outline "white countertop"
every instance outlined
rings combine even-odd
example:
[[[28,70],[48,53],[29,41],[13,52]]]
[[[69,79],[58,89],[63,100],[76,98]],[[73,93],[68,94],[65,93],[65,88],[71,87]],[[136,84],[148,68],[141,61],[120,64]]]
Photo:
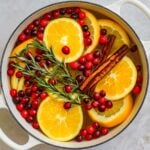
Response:
[[[88,150],[145,150],[149,150],[150,148],[150,93],[150,89],[146,98],[144,104],[139,113],[132,123],[119,135],[110,141],[106,143],[90,149]],[[0,0],[0,15],[1,13],[0,22],[0,56],[10,35],[20,22],[29,15],[36,10],[47,5],[52,3],[53,0],[15,0]],[[127,4],[122,7],[121,16],[123,16],[135,30],[141,39],[146,40],[150,40],[150,20],[139,10],[134,6]],[[21,144],[25,143],[27,136],[25,132],[21,129],[6,110],[0,110],[0,127],[15,141]],[[58,150],[58,149],[47,145],[38,145],[30,150]],[[105,6],[110,4],[114,2],[114,0],[88,0],[86,1],[98,3]],[[5,144],[0,140],[0,150],[13,150]],[[139,0],[142,2],[150,8],[150,0]],[[62,0],[55,0],[56,3]],[[150,58],[150,54],[148,57]]]

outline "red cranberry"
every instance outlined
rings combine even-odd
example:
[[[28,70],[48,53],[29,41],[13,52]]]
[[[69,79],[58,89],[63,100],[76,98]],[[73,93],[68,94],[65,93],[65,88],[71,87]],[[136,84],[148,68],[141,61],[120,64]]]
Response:
[[[31,95],[32,99],[36,99],[39,95],[38,93],[32,93]]]
[[[99,60],[100,59],[96,58],[91,62],[95,65],[98,65],[99,64]]]
[[[79,14],[73,13],[71,16],[72,19],[78,19],[79,16],[77,15]]]
[[[141,65],[136,65],[137,72],[141,71]]]
[[[31,36],[36,36],[38,32],[37,33],[37,29],[33,29],[31,32]]]
[[[109,131],[108,128],[104,127],[102,127],[100,133],[101,131],[101,135],[106,135],[108,132]]]
[[[60,15],[64,15],[66,13],[66,9],[65,8],[61,8],[59,11]]]
[[[15,96],[17,97],[13,97],[13,101],[15,104],[19,104],[21,99],[19,98],[21,97]]]
[[[72,87],[69,85],[65,85],[65,87],[64,88],[66,93],[70,93],[72,91]]]
[[[54,18],[58,18],[60,14],[59,15],[59,10],[56,10],[52,12]]]
[[[44,14],[42,18],[47,20],[51,20],[52,19],[52,15],[49,13],[45,13],[47,14]]]
[[[84,79],[82,75],[78,75],[76,78],[76,79],[79,83],[83,81],[83,79]]]
[[[103,45],[107,43],[107,41],[108,41],[106,36],[100,36],[99,40],[99,44]]]
[[[78,135],[75,140],[78,142],[81,142],[83,139],[84,138],[80,135]]]
[[[10,69],[7,70],[7,74],[8,76],[12,76],[14,74],[15,70],[10,68]]]
[[[27,116],[26,121],[29,123],[33,122],[33,120],[34,120],[32,116]]]
[[[99,130],[98,130],[94,132],[93,137],[95,138],[99,138],[100,136],[101,135]]]
[[[92,62],[87,62],[85,63],[85,67],[87,70],[91,70],[93,66]]]
[[[86,60],[85,57],[80,57],[79,60],[78,60],[80,64],[85,64]]]
[[[32,76],[26,75],[24,75],[24,78],[28,80],[32,78]]]
[[[99,102],[97,101],[93,101],[92,103],[92,107],[95,108],[97,108],[99,106]]]
[[[100,127],[99,123],[97,122],[93,122],[92,125],[95,129],[99,129]]]
[[[40,21],[41,20],[37,19],[33,21],[33,23],[35,26],[39,26]]]
[[[38,33],[43,33],[45,29],[45,27],[39,27],[38,29]]]
[[[67,46],[63,46],[62,48],[62,52],[67,55],[68,54],[70,53],[70,48]]]
[[[82,10],[79,14],[79,18],[81,19],[85,19],[86,17],[85,11],[84,13]]]
[[[12,97],[16,97],[17,95],[17,90],[16,89],[12,89],[10,90],[10,94]]]
[[[45,67],[46,66],[46,62],[44,60],[39,63],[39,64],[41,67]]]
[[[83,36],[86,38],[90,36],[90,32],[88,31],[84,32],[83,31]]]
[[[98,109],[100,112],[104,112],[106,108],[106,106],[104,105],[99,105]]]
[[[103,97],[107,96],[106,95],[106,92],[103,90],[100,91],[100,96]]]
[[[91,134],[87,134],[85,137],[85,139],[89,141],[93,139],[93,136]]]
[[[85,137],[87,134],[88,133],[86,129],[82,129],[80,132],[80,135],[83,137]]]
[[[85,24],[83,19],[79,19],[78,22],[80,26],[83,26]]]
[[[101,29],[100,31],[100,35],[104,35],[103,36],[107,34],[107,30],[105,29]]]
[[[89,38],[85,38],[84,41],[85,46],[90,46],[92,43],[92,39],[88,37]]]
[[[38,86],[34,85],[33,84],[32,89],[31,87],[32,92],[36,92],[38,90]]]
[[[139,94],[141,91],[141,86],[137,85],[136,84],[132,91],[134,95],[135,94]]]
[[[64,105],[64,109],[70,109],[71,107],[71,103],[69,102],[65,102]]]
[[[35,55],[35,61],[40,62],[42,60],[42,56],[41,55],[37,55],[36,57]]]
[[[34,109],[30,109],[32,110],[29,110],[29,116],[30,114],[33,118],[36,114],[38,112]]]
[[[73,11],[78,14],[79,12],[80,14],[81,10],[79,7],[75,7],[74,6]]]
[[[36,129],[39,129],[39,125],[37,121],[35,121],[32,123],[32,127]]]
[[[26,35],[23,33],[21,33],[18,38],[19,41],[22,42],[26,40]]]
[[[73,11],[73,9],[69,7],[66,8],[66,13],[69,14],[71,14]]]
[[[41,71],[37,70],[35,73],[37,77],[41,77],[42,74]]]
[[[32,107],[31,103],[26,103],[28,104],[25,104],[24,108],[27,110],[31,109]]]
[[[30,100],[29,97],[23,97],[21,100],[21,104],[27,104],[29,101]]]
[[[101,105],[105,105],[106,101],[107,100],[103,97],[100,97],[98,100]]]
[[[89,77],[91,73],[91,71],[89,70],[85,70],[83,73],[83,74],[85,77]]]
[[[79,63],[77,62],[71,62],[70,65],[71,69],[76,70],[78,69],[79,65]]]
[[[96,50],[93,55],[94,55],[95,58],[99,58],[101,56],[101,52],[98,50]]]
[[[21,112],[24,108],[24,105],[22,104],[17,104],[16,106],[17,110]]]
[[[30,24],[29,24],[27,28],[30,30],[32,30],[34,28],[34,24],[32,23]]]
[[[43,40],[43,33],[42,32],[38,32],[37,37],[39,40]]]
[[[83,31],[85,32],[89,30],[88,26],[87,25],[83,25],[82,28]]]
[[[22,110],[21,112],[21,116],[26,119],[28,116],[28,111],[26,110]]]
[[[40,26],[43,27],[47,26],[48,22],[48,20],[44,19],[43,18],[40,22]]]
[[[89,134],[93,134],[95,132],[95,128],[91,125],[89,125],[86,129]]]
[[[31,32],[28,28],[24,30],[24,32],[27,36],[30,35]]]
[[[143,80],[142,76],[138,76],[137,79],[137,81],[135,81],[139,84],[142,84],[142,80]]]
[[[78,68],[79,71],[84,71],[85,70],[85,66],[83,65],[79,65]]]
[[[10,61],[8,65],[8,68],[14,69],[15,67],[14,68],[15,62],[14,61]]]
[[[27,88],[26,90],[25,88],[25,95],[27,96],[31,96],[32,93],[31,88]]]
[[[22,90],[19,90],[18,92],[18,96],[23,97],[25,94],[26,93]]]
[[[94,100],[99,100],[100,96],[100,93],[98,92],[94,92],[93,95]]]
[[[25,80],[24,84],[26,88],[27,87],[30,87],[31,86],[31,82],[29,80]]]
[[[89,103],[90,102],[90,98],[84,98],[83,101],[85,104]]]
[[[52,61],[48,60],[46,60],[46,64],[48,67],[52,65]]]
[[[105,104],[107,106],[105,107],[109,109],[113,107],[113,105],[112,101],[108,100],[107,100]]]
[[[32,107],[33,109],[37,109],[39,106],[39,101],[35,99],[33,100],[32,101]]]
[[[85,105],[85,110],[89,110],[92,109],[92,105],[89,103]]]
[[[41,100],[43,100],[48,96],[47,92],[43,92],[39,94],[41,95],[40,96]]]
[[[92,61],[94,58],[92,53],[89,53],[85,55],[86,60],[88,61]]]
[[[56,83],[57,83],[55,79],[50,79],[49,78],[48,83],[52,85],[56,85]]]
[[[16,73],[16,77],[19,78],[21,78],[23,75],[21,71],[17,71]]]

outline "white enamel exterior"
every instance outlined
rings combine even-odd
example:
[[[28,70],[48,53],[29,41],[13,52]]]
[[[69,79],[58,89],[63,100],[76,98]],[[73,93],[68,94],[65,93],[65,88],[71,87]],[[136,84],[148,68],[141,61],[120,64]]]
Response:
[[[11,51],[14,43],[13,43],[16,39],[16,38],[19,33],[28,23],[39,15],[37,11],[36,15],[32,15],[29,20],[29,18],[22,24],[19,27],[19,29],[17,29],[10,40],[7,48],[6,49],[2,64],[1,72],[3,72],[3,76],[6,78],[3,78],[2,85],[3,91],[5,96],[5,100],[1,93],[0,98],[0,108],[4,108],[8,109],[8,107],[13,114],[14,116],[21,125],[22,126],[30,133],[34,136],[33,138],[30,134],[28,142],[24,145],[19,145],[7,137],[4,132],[0,129],[0,138],[11,147],[16,150],[24,150],[29,149],[34,146],[43,143],[41,142],[40,141],[40,140],[47,143],[57,146],[67,148],[77,148],[77,149],[86,147],[91,146],[98,145],[96,144],[102,143],[110,138],[114,137],[117,133],[118,133],[124,128],[127,126],[126,123],[122,125],[121,126],[121,127],[117,132],[114,130],[111,131],[111,135],[102,137],[100,139],[94,140],[87,142],[82,142],[82,144],[75,142],[58,142],[50,139],[45,136],[40,132],[34,129],[21,117],[19,113],[16,109],[14,104],[13,103],[9,94],[9,85],[7,76],[6,72],[8,59],[7,59],[10,54]],[[143,4],[137,0],[121,0],[118,2],[106,7],[118,14],[120,14],[120,10],[121,6],[125,3],[131,3],[135,5],[145,12],[145,13],[149,18],[150,16],[150,10]],[[148,49],[150,49],[150,41],[144,42],[145,41],[141,41],[143,44],[148,55],[149,55]],[[34,137],[36,137],[41,140],[34,139]],[[55,5],[54,4],[53,9],[55,9]],[[6,100],[7,101],[7,105],[6,105],[5,101]],[[128,120],[125,121],[128,122]]]

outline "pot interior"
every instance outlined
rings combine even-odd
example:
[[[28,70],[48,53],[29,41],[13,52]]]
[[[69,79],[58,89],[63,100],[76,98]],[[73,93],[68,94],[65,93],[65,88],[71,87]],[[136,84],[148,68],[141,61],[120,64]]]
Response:
[[[43,142],[53,145],[61,147],[70,148],[83,148],[92,146],[97,145],[109,140],[126,128],[136,115],[140,108],[144,100],[145,95],[147,90],[148,80],[148,67],[146,55],[142,45],[139,39],[135,33],[129,25],[120,17],[114,13],[105,8],[101,6],[89,3],[83,2],[61,2],[63,3],[59,3],[52,5],[48,6],[38,11],[37,11],[24,20],[17,28],[13,33],[8,42],[2,57],[1,76],[3,93],[7,104],[10,111],[14,117],[18,122],[26,131],[37,139]],[[24,28],[31,22],[35,19],[41,16],[47,12],[63,7],[70,7],[72,6],[76,6],[89,10],[95,14],[97,18],[109,18],[115,21],[121,25],[128,34],[130,38],[138,47],[138,52],[136,52],[134,61],[142,64],[142,68],[143,68],[142,72],[143,78],[142,91],[134,101],[134,107],[129,117],[123,123],[116,127],[111,130],[109,134],[105,136],[95,140],[82,142],[82,144],[74,141],[66,142],[60,142],[52,140],[46,137],[45,135],[38,131],[32,128],[31,125],[26,122],[20,115],[18,111],[17,111],[9,94],[8,95],[10,88],[9,82],[9,78],[7,76],[7,70],[8,58],[14,46],[15,42],[17,39],[17,37]],[[133,54],[128,54],[131,55]]]

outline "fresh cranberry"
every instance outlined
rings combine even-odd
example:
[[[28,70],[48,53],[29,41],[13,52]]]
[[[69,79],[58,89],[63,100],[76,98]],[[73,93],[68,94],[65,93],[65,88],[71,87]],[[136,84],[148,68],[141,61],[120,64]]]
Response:
[[[24,105],[22,104],[17,104],[16,106],[17,110],[21,112],[24,108]]]
[[[44,60],[39,63],[39,64],[41,67],[45,67],[46,66],[46,62]]]
[[[28,103],[30,99],[29,97],[23,97],[21,100],[21,104],[23,104],[23,105]]]
[[[85,55],[86,60],[89,61],[93,61],[94,58],[92,53],[89,53]]]
[[[38,112],[34,109],[30,109],[32,110],[29,110],[29,116],[30,114],[33,118],[36,114]]]
[[[92,62],[87,62],[85,63],[85,67],[87,70],[91,70],[93,66]]]
[[[67,46],[63,46],[62,48],[62,52],[67,55],[68,54],[70,53],[70,48]]]
[[[38,93],[32,93],[31,95],[32,99],[36,99],[39,95]]]
[[[100,127],[99,123],[97,122],[93,122],[92,125],[95,129],[99,129]]]
[[[66,9],[66,13],[69,14],[71,14],[73,10],[72,8],[68,7]]]
[[[29,75],[24,75],[24,78],[27,80],[31,79],[33,77]]]
[[[98,50],[96,50],[93,55],[95,59],[96,58],[99,58],[101,56],[101,52]]]
[[[107,100],[105,104],[106,108],[108,108],[109,109],[113,107],[113,105],[112,101],[108,100]]]
[[[30,103],[26,103],[28,104],[25,104],[24,108],[27,110],[31,109],[32,108],[32,104]]]
[[[31,86],[31,82],[29,80],[25,80],[24,84],[26,88],[27,87],[30,87]]]
[[[20,97],[16,96],[17,97],[13,97],[13,101],[15,104],[19,104],[21,100]]]
[[[48,96],[47,92],[43,92],[39,94],[41,95],[40,96],[41,100],[43,100]]]
[[[47,20],[51,20],[52,19],[52,15],[49,13],[45,13],[47,14],[44,14],[42,18]]]
[[[37,121],[35,121],[32,123],[32,127],[36,129],[39,129],[39,125]]]
[[[78,135],[75,140],[78,142],[81,142],[83,139],[84,138],[80,135]]]
[[[103,90],[100,91],[100,96],[103,97],[107,96],[106,95],[106,92]]]
[[[78,22],[80,26],[83,26],[85,23],[83,19],[78,19]]]
[[[79,65],[78,68],[79,71],[84,71],[85,70],[85,66],[83,65]]]
[[[104,105],[99,105],[98,109],[100,112],[104,112],[106,108],[107,107],[103,104]]]
[[[102,127],[100,133],[101,131],[101,135],[106,135],[108,132],[109,131],[108,128],[104,127]]]
[[[99,130],[98,130],[94,132],[93,137],[95,138],[99,138],[101,134]]]
[[[52,64],[52,61],[51,61],[47,59],[46,62],[46,64],[49,68]]]
[[[135,81],[139,84],[142,84],[143,79],[142,76],[138,76],[137,79],[137,81]]]
[[[82,28],[83,31],[85,32],[89,30],[89,27],[87,25],[83,25]]]
[[[136,84],[132,91],[134,95],[135,94],[139,94],[141,91],[141,86],[137,85]]]
[[[105,29],[101,29],[100,31],[100,35],[104,35],[103,36],[107,34],[107,30]]]
[[[93,134],[95,132],[95,128],[91,125],[89,125],[86,129],[89,134]]]
[[[87,134],[85,137],[85,139],[89,141],[93,139],[93,136],[91,134]]]
[[[92,105],[89,103],[85,105],[85,110],[89,110],[92,109]]]
[[[79,65],[79,63],[75,61],[76,62],[71,62],[70,65],[71,69],[76,70],[78,69]]]
[[[28,116],[28,111],[26,110],[22,110],[21,112],[21,116],[26,119]]]
[[[22,42],[26,40],[26,35],[23,33],[21,33],[18,38],[19,41]]]
[[[30,24],[29,24],[27,28],[30,30],[32,30],[34,28],[34,24],[32,23]]]
[[[14,61],[10,61],[8,64],[8,68],[14,69],[15,67],[14,68],[15,62]]]
[[[17,95],[17,90],[16,89],[12,89],[10,90],[10,94],[12,97],[16,97]]]
[[[97,108],[99,106],[99,102],[97,101],[93,101],[92,103],[92,107],[95,108]]]
[[[33,21],[33,23],[35,26],[39,26],[40,21],[41,20],[37,19]]]
[[[83,81],[83,79],[84,79],[82,75],[78,75],[77,77],[76,75],[76,79],[79,83]]]
[[[71,107],[71,103],[69,102],[65,102],[64,105],[64,109],[70,109]]]
[[[82,10],[79,14],[79,18],[81,19],[85,19],[86,17],[85,11],[84,13]]]
[[[31,58],[31,56],[33,56],[32,52],[28,51],[25,55],[26,58],[30,60]]]
[[[40,70],[37,70],[35,73],[37,77],[41,77],[42,74]]]
[[[42,60],[42,56],[40,55],[36,55],[35,57],[35,61],[40,62]]]
[[[25,94],[26,93],[22,90],[19,90],[18,92],[18,96],[23,97]]]
[[[60,14],[59,11],[60,10],[56,10],[52,12],[54,18],[58,18]]]
[[[33,109],[37,109],[39,106],[39,101],[35,99],[33,100],[32,101],[32,107]]]
[[[73,11],[78,14],[79,12],[80,14],[81,10],[79,7],[75,7],[74,6]]]
[[[83,31],[83,36],[86,38],[90,36],[90,32],[88,31],[84,32]]]
[[[89,77],[91,73],[91,71],[89,70],[85,70],[83,73],[83,74],[85,77]]]
[[[27,116],[26,121],[29,123],[33,122],[33,120],[34,120],[32,116]]]
[[[31,88],[26,88],[25,91],[25,95],[27,96],[31,96],[32,93]]]
[[[14,74],[15,70],[10,68],[10,69],[7,70],[7,74],[8,76],[12,76]]]
[[[96,58],[95,59],[94,58],[92,62],[93,64],[94,65],[98,65],[99,64],[99,60],[100,59]]]
[[[79,14],[73,13],[71,16],[72,19],[78,19],[79,16],[77,15]]]
[[[84,98],[83,101],[85,104],[89,103],[90,102],[90,98]]]
[[[141,65],[136,65],[137,72],[141,71]]]
[[[36,36],[38,32],[36,28],[31,31],[31,36]]]
[[[72,91],[72,87],[69,85],[65,85],[65,87],[64,88],[66,93],[70,93]]]
[[[98,92],[94,92],[93,95],[94,100],[99,100],[100,96],[100,93]]]
[[[38,90],[38,86],[37,85],[33,85],[31,89],[33,91],[31,92],[36,92]]]
[[[86,58],[84,57],[80,57],[78,61],[79,61],[80,64],[85,64],[86,60]]]
[[[40,22],[40,26],[43,27],[47,26],[48,22],[48,20],[44,19],[43,18]]]
[[[24,33],[28,36],[29,36],[31,32],[27,27],[24,31]]]
[[[45,27],[39,27],[38,29],[38,33],[43,33],[45,29]]]
[[[90,46],[92,43],[92,39],[88,37],[89,38],[85,38],[84,41],[85,46]]]
[[[66,9],[65,8],[61,8],[59,11],[60,15],[64,15],[66,13]]]
[[[49,78],[48,83],[52,85],[56,85],[56,83],[57,83],[55,79],[50,79]]]
[[[43,33],[42,32],[38,32],[37,37],[39,40],[43,40]]]
[[[80,132],[80,135],[83,137],[85,137],[88,133],[86,129],[82,129]]]
[[[101,105],[105,105],[106,101],[107,100],[103,97],[100,97],[98,100],[100,104]]]
[[[99,40],[99,44],[103,45],[107,43],[107,41],[108,41],[106,36],[100,36]]]
[[[20,78],[24,75],[23,74],[21,71],[17,71],[16,73],[16,77],[19,78]]]

